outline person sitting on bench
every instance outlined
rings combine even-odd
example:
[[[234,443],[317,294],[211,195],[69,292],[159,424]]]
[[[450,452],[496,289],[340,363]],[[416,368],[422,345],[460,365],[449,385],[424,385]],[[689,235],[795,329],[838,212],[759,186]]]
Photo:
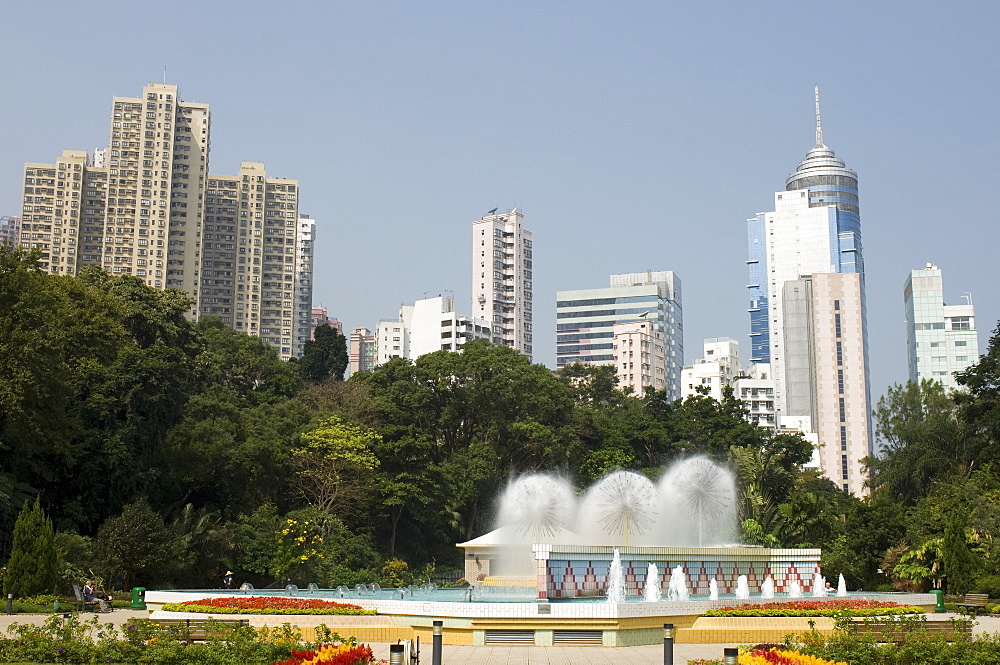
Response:
[[[106,603],[110,603],[112,599],[106,594],[100,591],[96,591],[94,590],[92,581],[87,580],[82,590],[85,602],[97,602],[101,612],[106,612],[108,611]]]

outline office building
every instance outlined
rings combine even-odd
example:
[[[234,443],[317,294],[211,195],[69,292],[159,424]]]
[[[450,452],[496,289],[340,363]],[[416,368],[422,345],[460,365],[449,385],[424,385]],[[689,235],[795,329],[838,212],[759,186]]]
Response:
[[[614,362],[617,369],[618,389],[637,397],[642,397],[648,386],[658,391],[665,389],[665,353],[664,336],[651,321],[645,320],[638,322],[617,323],[613,326]]]
[[[963,371],[979,360],[978,337],[971,294],[967,294],[968,303],[956,305],[946,305],[944,301],[942,272],[936,265],[928,263],[925,268],[911,271],[904,285],[904,299],[906,316],[909,380],[918,383],[926,379],[938,381],[948,390],[959,388],[954,373]]]
[[[491,325],[491,338],[494,344],[509,346],[531,359],[533,348],[532,332],[533,264],[532,233],[524,228],[522,213],[515,208],[507,213],[496,213],[495,209],[473,224],[472,316],[489,321]]]
[[[751,363],[769,364],[774,382],[775,417],[780,430],[784,417],[802,423],[806,416],[822,447],[820,460],[824,474],[844,489],[859,494],[864,492],[860,460],[871,453],[870,401],[864,269],[861,239],[857,175],[824,144],[816,89],[816,143],[786,182],[784,191],[775,193],[775,209],[748,220],[748,287],[751,336]],[[851,364],[842,364],[848,356]]]
[[[349,376],[360,372],[371,371],[375,369],[376,365],[375,336],[368,328],[360,327],[352,330],[349,340]]]
[[[682,398],[703,394],[719,401],[723,399],[725,388],[734,386],[735,382],[742,374],[739,356],[739,343],[735,340],[723,337],[706,339],[703,346],[704,356],[696,360],[693,365],[684,366],[682,370],[681,389]]]
[[[680,377],[683,355],[683,332],[680,278],[672,271],[648,271],[641,273],[630,273],[611,275],[609,288],[561,291],[557,295],[557,369],[575,362],[604,365],[615,363],[614,337],[616,324],[648,321],[652,323],[655,331],[662,335],[664,344],[663,373],[664,388],[669,400],[680,398]]]
[[[0,244],[4,243],[9,245],[16,246],[20,245],[20,240],[21,218],[16,216],[4,216],[0,218]]]
[[[313,339],[313,332],[315,327],[312,323],[313,305],[312,307],[314,250],[316,231],[316,222],[307,215],[300,214],[297,223],[295,238],[295,257],[293,311],[294,328],[293,333],[293,357],[299,357],[303,355],[305,342]]]

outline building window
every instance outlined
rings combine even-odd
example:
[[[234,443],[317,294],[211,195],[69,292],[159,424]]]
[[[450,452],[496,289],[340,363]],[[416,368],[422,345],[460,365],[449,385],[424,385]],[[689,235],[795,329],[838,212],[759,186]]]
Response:
[[[849,478],[848,471],[848,459],[847,455],[841,455],[842,469],[842,477],[845,481]]]
[[[847,429],[845,425],[840,427],[841,450],[846,452],[847,448]]]
[[[846,411],[845,398],[841,397],[839,400],[839,417],[841,423],[846,422]]]

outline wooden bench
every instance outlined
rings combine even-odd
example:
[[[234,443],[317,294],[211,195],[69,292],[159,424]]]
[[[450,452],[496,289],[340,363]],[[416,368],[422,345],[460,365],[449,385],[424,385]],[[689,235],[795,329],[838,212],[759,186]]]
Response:
[[[72,586],[74,592],[76,604],[76,608],[78,612],[82,612],[89,606],[93,611],[98,612],[100,611],[100,603],[97,599],[91,600],[86,600],[82,593],[81,587],[77,583],[73,583]],[[112,611],[112,605],[111,601],[104,601],[108,611]]]
[[[918,622],[914,631],[901,630],[899,625],[874,622],[859,619],[852,622],[854,632],[860,635],[866,635],[870,634],[879,642],[900,642],[906,639],[907,635],[926,631],[931,634],[943,634],[948,641],[954,641],[972,635],[971,621],[956,627],[951,620],[944,619],[940,620],[929,620]]]
[[[960,607],[970,608],[973,615],[977,614],[978,609],[985,609],[988,601],[988,594],[971,594],[966,594],[964,600],[956,604]]]
[[[152,619],[153,622],[167,629],[175,629],[180,638],[185,641],[203,641],[211,637],[225,637],[230,628],[249,625],[249,620],[244,618],[239,619],[233,618],[212,616],[211,618],[199,619],[174,619],[164,618]]]

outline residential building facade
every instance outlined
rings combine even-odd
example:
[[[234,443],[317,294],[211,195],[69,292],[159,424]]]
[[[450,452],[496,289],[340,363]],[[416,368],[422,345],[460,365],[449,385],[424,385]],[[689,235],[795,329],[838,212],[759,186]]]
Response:
[[[925,268],[911,271],[904,285],[904,300],[906,316],[909,380],[918,383],[926,379],[939,381],[949,392],[959,387],[955,375],[978,361],[979,353],[974,308],[969,294],[967,304],[946,305],[944,301],[942,271],[935,265],[929,262]]]
[[[739,355],[739,343],[735,340],[726,337],[705,339],[703,349],[704,356],[691,365],[684,366],[682,370],[681,389],[682,398],[703,394],[719,401],[723,399],[725,388],[733,386],[742,373]]]
[[[360,327],[352,330],[349,340],[349,376],[359,372],[372,371],[376,366],[375,336],[368,328]]]
[[[21,218],[17,216],[4,216],[0,218],[0,243],[3,243],[17,247],[20,243]]]
[[[663,333],[657,329],[652,321],[646,321],[619,323],[613,326],[614,361],[617,371],[619,389],[637,397],[643,396],[646,388],[650,387],[656,390],[664,390],[666,386],[665,375],[665,346]]]
[[[531,358],[533,351],[533,249],[531,232],[524,228],[522,213],[515,208],[507,213],[498,213],[494,211],[473,223],[472,262],[472,297],[473,316],[490,322],[492,343],[508,346]]]
[[[575,362],[606,365],[615,363],[614,337],[616,324],[649,321],[663,338],[664,349],[663,372],[664,389],[669,400],[680,398],[680,384],[683,354],[683,329],[680,278],[672,271],[649,271],[641,273],[624,273],[611,276],[609,288],[563,291],[557,292],[557,369]]]
[[[748,412],[747,420],[762,427],[774,430],[777,425],[774,396],[775,392],[773,380],[770,376],[770,365],[766,363],[758,363],[751,366],[746,374],[736,379],[734,383],[734,394],[741,401]]]

